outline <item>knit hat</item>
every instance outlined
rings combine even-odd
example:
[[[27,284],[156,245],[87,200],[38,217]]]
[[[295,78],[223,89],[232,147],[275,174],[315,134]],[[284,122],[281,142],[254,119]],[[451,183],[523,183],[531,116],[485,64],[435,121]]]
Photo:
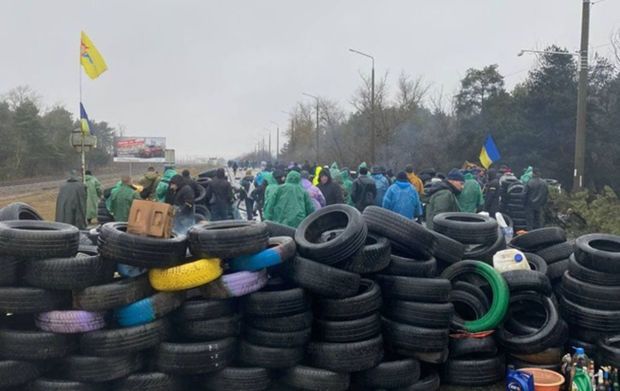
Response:
[[[453,168],[448,174],[447,179],[450,180],[464,182],[464,177],[460,170]]]
[[[396,179],[399,181],[404,182],[408,181],[407,175],[406,172],[402,171],[397,174]]]

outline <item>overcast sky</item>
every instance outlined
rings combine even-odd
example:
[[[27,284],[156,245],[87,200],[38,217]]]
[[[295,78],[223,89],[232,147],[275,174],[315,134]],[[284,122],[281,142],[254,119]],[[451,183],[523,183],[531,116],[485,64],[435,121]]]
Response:
[[[516,57],[521,48],[542,48],[552,43],[578,50],[582,0],[404,0],[400,1],[330,0],[299,1],[291,0],[248,0],[242,1],[174,0],[0,0],[0,94],[18,85],[28,85],[42,96],[46,108],[59,103],[74,113],[78,109],[79,34],[83,28],[106,59],[109,70],[93,82],[84,75],[83,100],[91,119],[108,121],[114,126],[124,125],[126,135],[167,137],[168,148],[175,148],[178,155],[231,156],[252,149],[274,121],[286,126],[288,116],[282,113],[303,98],[302,91],[339,101],[346,111],[351,111],[350,98],[360,83],[359,72],[368,72],[370,61],[347,51],[352,47],[375,55],[377,74],[387,73],[392,83],[402,70],[433,83],[434,90],[452,94],[468,68],[498,63],[509,87],[522,80],[535,62],[535,56]],[[620,0],[605,0],[592,7],[590,43],[602,55],[610,55],[609,36],[614,29],[620,28]]]

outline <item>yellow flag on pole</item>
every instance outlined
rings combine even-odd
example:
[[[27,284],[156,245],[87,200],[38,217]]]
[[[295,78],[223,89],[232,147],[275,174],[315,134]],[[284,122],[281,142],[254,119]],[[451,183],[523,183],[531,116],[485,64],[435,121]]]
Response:
[[[86,34],[82,30],[81,34],[80,53],[80,62],[86,74],[92,79],[96,79],[100,75],[107,70],[107,66],[103,58],[100,53]]]

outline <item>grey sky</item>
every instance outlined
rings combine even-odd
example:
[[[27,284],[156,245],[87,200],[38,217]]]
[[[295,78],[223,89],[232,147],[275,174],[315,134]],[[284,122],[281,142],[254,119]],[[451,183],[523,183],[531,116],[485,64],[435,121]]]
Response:
[[[126,135],[164,136],[179,155],[230,156],[252,149],[274,120],[286,126],[287,116],[280,111],[290,109],[305,91],[339,101],[345,110],[351,111],[350,98],[360,82],[358,71],[368,72],[370,61],[348,52],[349,46],[375,55],[378,75],[389,72],[389,80],[393,83],[402,69],[414,77],[420,75],[447,94],[453,94],[467,68],[498,63],[510,86],[523,79],[536,59],[532,56],[516,57],[521,48],[543,48],[552,42],[576,51],[579,44],[581,0],[408,0],[398,1],[330,0],[301,1],[283,0],[240,1],[86,0],[0,0],[0,93],[19,85],[29,85],[42,96],[47,107],[59,102],[75,113],[78,105],[79,30],[84,29],[107,60],[109,71],[93,82],[84,75],[84,102],[90,117],[126,127]],[[606,0],[592,7],[590,46],[608,45],[612,29],[620,27],[620,0]],[[611,46],[596,48],[602,55],[611,55]]]

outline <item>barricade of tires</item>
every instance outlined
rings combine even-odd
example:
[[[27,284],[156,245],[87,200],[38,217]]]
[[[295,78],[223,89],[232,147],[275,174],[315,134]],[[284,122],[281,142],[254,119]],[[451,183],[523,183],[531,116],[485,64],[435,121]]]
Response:
[[[559,292],[570,292],[556,299],[542,258],[532,253],[527,256],[535,271],[498,273],[486,262],[467,260],[465,254],[478,246],[494,246],[498,235],[497,226],[472,215],[449,217],[436,233],[386,210],[369,206],[363,214],[343,204],[322,209],[305,219],[297,230],[270,223],[230,221],[194,225],[186,236],[157,239],[128,234],[124,223],[108,223],[90,237],[97,237],[98,247],[80,245],[80,231],[64,224],[25,220],[0,222],[0,386],[21,389],[170,390],[203,389],[258,390],[288,388],[311,390],[384,389],[437,390],[441,383],[485,386],[503,380],[505,365],[554,367],[567,339],[568,327],[559,315],[560,311],[570,325],[586,331],[571,334],[570,343],[601,345],[609,362],[620,356],[615,345],[618,338],[601,334],[618,332],[616,320],[599,317],[615,311],[611,291],[616,288],[617,237],[580,238]],[[566,241],[557,232],[553,239],[536,240],[522,236],[514,242],[549,259],[549,248]],[[588,310],[575,312],[565,305],[577,290],[571,278],[595,286],[576,305]]]
[[[515,232],[526,229],[527,225],[525,206],[526,197],[524,184],[517,180],[515,181],[506,181],[502,184],[501,193],[500,212],[509,216],[513,222],[513,228]]]
[[[577,344],[586,348],[590,354],[599,354],[604,364],[614,365],[620,363],[616,341],[617,337],[620,333],[620,305],[617,299],[620,292],[620,237],[612,235],[598,234],[589,234],[577,238],[575,245],[575,251],[568,260],[568,270],[563,274],[559,291],[562,314],[570,326],[570,343]]]

